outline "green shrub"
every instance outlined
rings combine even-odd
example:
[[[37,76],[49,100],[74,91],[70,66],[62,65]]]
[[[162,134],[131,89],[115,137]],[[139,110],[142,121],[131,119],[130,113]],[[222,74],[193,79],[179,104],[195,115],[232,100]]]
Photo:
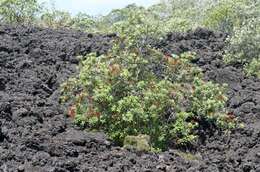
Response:
[[[255,19],[251,19],[245,23],[242,27],[238,27],[234,28],[234,32],[232,36],[230,36],[227,40],[229,44],[226,51],[227,53],[225,59],[227,62],[231,62],[250,63],[254,58],[258,58],[260,50],[260,23],[259,25],[260,18],[253,18]]]
[[[260,48],[260,1],[258,4],[254,4],[254,6],[252,7],[250,12],[254,14],[255,15],[251,15],[248,19],[244,20],[242,25],[238,27],[234,27],[233,32],[233,34],[227,39],[228,45],[226,49],[226,53],[224,57],[224,60],[229,63],[239,63],[245,65],[245,70],[247,74],[251,74],[254,75],[259,76],[259,62],[260,54],[259,56]]]
[[[260,58],[256,59],[253,59],[250,63],[245,66],[245,70],[247,74],[247,75],[251,76],[255,76],[259,78],[260,78]]]
[[[182,32],[192,29],[193,29],[199,25],[203,8],[201,7],[200,9],[201,4],[195,1],[191,0],[168,0],[164,2],[164,8],[159,11],[159,14],[165,14],[159,19],[160,23],[160,28],[164,33],[171,32],[175,31]]]
[[[102,16],[97,19],[97,26],[98,30],[105,32],[111,32],[111,29],[114,24],[120,22],[128,20],[129,14],[130,13],[134,12],[134,11],[138,12],[145,11],[145,9],[134,4],[131,4],[121,9],[115,9],[111,11],[108,15]]]
[[[146,10],[144,7],[140,7],[135,5],[136,4],[132,4],[122,9],[113,10],[113,11],[108,14],[108,15],[97,18],[95,24],[96,29],[98,32],[107,33],[116,33],[123,37],[133,41],[133,37],[137,38],[139,35],[140,37],[138,41],[146,39],[149,37],[157,37],[162,36],[163,31],[159,29],[160,26],[159,17],[151,11]],[[132,34],[128,35],[132,37],[130,39],[127,34],[123,33],[124,32],[122,31],[131,33]]]
[[[125,139],[140,135],[145,135],[149,136],[151,144],[150,148],[153,150],[158,148],[162,149],[166,148],[168,143],[179,145],[184,145],[192,143],[199,137],[196,129],[201,128],[205,124],[223,129],[235,126],[233,122],[226,113],[224,107],[227,98],[224,96],[225,88],[217,84],[202,81],[202,71],[190,62],[196,58],[194,54],[189,52],[179,55],[165,56],[157,50],[152,49],[144,42],[151,32],[155,37],[161,32],[156,30],[145,18],[142,13],[129,13],[127,19],[116,24],[116,30],[120,37],[114,41],[114,47],[106,54],[96,57],[96,54],[91,54],[81,58],[80,72],[78,77],[72,78],[62,85],[62,102],[70,101],[73,104],[69,110],[69,116],[74,118],[76,123],[82,126],[104,131],[114,140],[119,144],[128,143]],[[138,142],[130,141],[134,145],[138,145]]]
[[[219,0],[208,4],[210,5],[209,6],[205,14],[204,13],[204,18],[203,25],[204,25],[212,29],[223,31],[228,33],[232,33],[234,27],[238,27],[242,24],[243,20],[246,16],[246,5],[248,1],[249,0]]]
[[[219,30],[229,33],[227,44],[225,52],[224,59],[227,63],[239,63],[245,66],[245,70],[247,74],[255,75],[257,76],[259,72],[259,65],[260,39],[260,1],[238,0],[219,0],[211,4],[207,11],[205,15],[204,24],[208,27]]]
[[[72,19],[72,28],[81,30],[85,31],[89,31],[90,30],[95,26],[95,22],[93,18],[90,16],[84,13],[79,13],[74,17]]]
[[[41,7],[37,2],[37,0],[0,0],[0,20],[3,22],[9,23],[24,24],[31,24],[35,22],[36,18],[37,15],[39,14]]]
[[[150,52],[147,57],[135,52],[138,50],[132,49],[121,49],[115,46],[113,50],[107,55],[103,55],[97,58],[95,54],[91,54],[85,57],[81,64],[79,77],[71,79],[62,86],[63,97],[62,101],[72,100],[75,114],[69,114],[75,117],[75,122],[81,126],[104,130],[109,136],[119,144],[123,144],[125,137],[143,134],[151,137],[151,146],[155,148],[165,148],[166,144],[170,142],[179,145],[183,145],[191,143],[197,138],[196,129],[204,122],[224,128],[229,127],[234,123],[227,121],[228,117],[224,111],[224,107],[226,99],[224,95],[224,88],[216,84],[203,82],[201,78],[201,74],[200,70],[188,61],[193,56],[188,53],[181,56],[167,57],[154,50]],[[160,77],[154,73],[151,69],[154,64],[161,64],[162,66]]]
[[[73,21],[72,17],[69,12],[57,10],[53,8],[52,10],[48,10],[41,14],[40,21],[40,26],[44,27],[55,28],[68,28],[72,27],[73,23]]]
[[[150,15],[147,11],[137,10],[133,11],[132,9],[125,14],[126,19],[115,23],[113,24],[112,29],[113,32],[118,34],[125,42],[127,42],[128,46],[132,46],[139,47],[139,48],[147,44],[147,40],[150,38],[159,38],[162,34],[161,30],[159,28],[159,24],[155,18],[156,18],[156,16]]]

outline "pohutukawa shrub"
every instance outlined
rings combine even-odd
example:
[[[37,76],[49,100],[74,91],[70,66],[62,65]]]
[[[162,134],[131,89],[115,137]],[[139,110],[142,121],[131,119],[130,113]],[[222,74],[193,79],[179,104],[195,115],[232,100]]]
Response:
[[[62,91],[63,95],[61,99],[64,102],[68,101],[72,104],[68,111],[70,116],[75,119],[75,123],[83,127],[96,130],[102,130],[108,134],[108,136],[120,145],[127,144],[126,147],[131,147],[135,145],[140,149],[148,150],[147,144],[150,144],[149,150],[162,149],[166,149],[168,144],[175,145],[187,145],[196,141],[199,136],[199,131],[205,126],[212,126],[221,129],[226,129],[235,126],[233,118],[228,115],[224,107],[227,99],[224,93],[226,87],[209,82],[202,81],[202,71],[190,62],[196,58],[194,53],[187,52],[180,55],[165,55],[147,45],[146,41],[148,37],[157,37],[160,33],[157,27],[149,22],[141,11],[130,11],[126,16],[125,20],[115,23],[114,28],[119,36],[114,42],[114,46],[109,52],[98,57],[94,53],[81,58],[80,71],[78,76],[70,79],[62,85]],[[141,142],[137,142],[139,136],[145,139]]]
[[[145,55],[135,48],[124,47],[120,47],[118,42],[108,54],[97,57],[94,53],[81,58],[82,60],[78,77],[72,78],[62,85],[63,101],[69,101],[74,102],[69,110],[69,115],[75,119],[75,122],[83,127],[105,131],[111,139],[122,145],[126,136],[131,136],[146,135],[150,137],[151,144],[151,148],[158,148],[162,149],[166,148],[168,143],[179,145],[185,145],[194,142],[198,137],[196,129],[205,122],[224,129],[230,127],[234,124],[225,111],[224,106],[227,99],[224,94],[225,88],[217,84],[203,81],[201,70],[189,62],[196,57],[191,53],[187,53],[180,55],[166,56],[155,50],[151,49],[147,49]],[[159,65],[159,69],[157,65],[155,70],[155,64]]]

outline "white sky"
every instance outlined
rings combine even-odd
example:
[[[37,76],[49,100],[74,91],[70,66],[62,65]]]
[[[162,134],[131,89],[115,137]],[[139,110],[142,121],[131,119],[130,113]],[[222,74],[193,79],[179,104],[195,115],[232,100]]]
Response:
[[[71,14],[75,14],[79,12],[84,12],[90,15],[97,15],[101,14],[103,15],[107,14],[113,9],[122,8],[128,5],[129,4],[135,3],[138,5],[144,6],[146,7],[155,4],[161,0],[51,0],[55,2],[56,8],[60,10],[65,10],[71,13]],[[51,1],[49,0],[39,0],[39,2],[44,2],[48,3]]]

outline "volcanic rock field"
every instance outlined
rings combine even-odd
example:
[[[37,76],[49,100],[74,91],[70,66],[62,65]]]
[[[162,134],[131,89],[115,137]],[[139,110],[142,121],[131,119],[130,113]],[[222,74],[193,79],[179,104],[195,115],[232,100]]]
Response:
[[[98,35],[68,30],[56,30],[31,27],[0,25],[0,172],[125,172],[232,172],[260,172],[260,79],[252,77],[247,77],[243,74],[241,65],[237,64],[229,65],[225,64],[222,59],[226,36],[225,34],[200,28],[186,33],[168,33],[163,40],[151,43],[156,47],[169,54],[177,54],[187,51],[196,52],[199,58],[195,63],[202,68],[205,75],[205,79],[219,83],[225,83],[229,84],[227,108],[244,124],[243,128],[236,129],[229,133],[206,133],[203,141],[192,150],[192,154],[181,153],[180,150],[171,149],[161,153],[145,153],[128,150],[115,146],[102,132],[96,133],[83,131],[76,127],[70,118],[66,117],[67,107],[59,103],[60,90],[58,86],[71,76],[76,74],[79,61],[75,56],[96,52],[103,55],[111,46],[111,41],[115,35]]]

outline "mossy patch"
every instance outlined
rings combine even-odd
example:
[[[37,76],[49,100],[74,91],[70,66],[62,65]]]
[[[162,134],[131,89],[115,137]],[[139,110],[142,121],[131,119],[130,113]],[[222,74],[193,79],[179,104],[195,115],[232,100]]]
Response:
[[[128,149],[135,149],[139,151],[149,151],[151,150],[150,141],[150,136],[146,135],[141,135],[141,134],[137,136],[126,136],[124,140],[124,147]]]

